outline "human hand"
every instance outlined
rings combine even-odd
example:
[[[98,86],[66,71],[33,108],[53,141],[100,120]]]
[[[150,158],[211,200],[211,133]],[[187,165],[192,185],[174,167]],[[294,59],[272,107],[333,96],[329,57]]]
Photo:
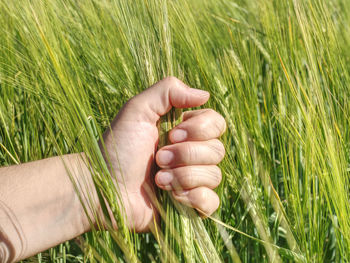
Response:
[[[208,215],[213,213],[218,208],[220,201],[213,189],[219,185],[221,180],[221,171],[216,165],[223,159],[225,152],[223,144],[217,139],[225,131],[226,125],[224,118],[213,110],[207,109],[184,112],[183,121],[169,133],[169,138],[172,144],[162,147],[157,153],[158,135],[157,123],[160,117],[168,112],[172,107],[185,108],[200,106],[207,102],[209,98],[209,92],[190,88],[175,77],[167,77],[131,99],[122,108],[111,124],[111,129],[107,130],[103,136],[105,146],[109,156],[115,178],[119,185],[130,226],[139,232],[146,231],[153,218],[155,212],[152,207],[150,198],[146,192],[146,185],[151,186],[156,162],[161,169],[155,176],[155,183],[162,189],[171,191],[177,201],[197,209]]]

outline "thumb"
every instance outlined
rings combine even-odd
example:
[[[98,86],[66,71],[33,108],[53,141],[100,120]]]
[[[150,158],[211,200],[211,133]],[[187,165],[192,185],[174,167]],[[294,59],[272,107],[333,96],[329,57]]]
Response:
[[[137,115],[136,119],[140,120],[141,115],[144,121],[150,121],[155,123],[159,118],[161,116],[165,114],[173,107],[180,108],[184,108],[200,106],[207,102],[210,96],[209,92],[191,88],[175,77],[168,77],[153,85],[130,100],[126,106],[125,111],[128,111],[128,115]]]

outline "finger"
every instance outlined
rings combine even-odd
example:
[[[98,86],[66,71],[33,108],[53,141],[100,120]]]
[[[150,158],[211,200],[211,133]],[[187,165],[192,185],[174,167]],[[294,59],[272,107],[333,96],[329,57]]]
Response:
[[[205,215],[209,216],[216,211],[220,204],[220,200],[217,194],[212,190],[208,188],[204,187],[199,187],[191,190],[179,191],[172,191],[174,199],[183,204],[196,209]]]
[[[155,124],[158,121],[159,117],[167,113],[172,108],[170,107],[183,108],[194,107],[202,105],[209,99],[210,94],[206,91],[191,88],[175,77],[168,77],[153,85],[141,93],[131,99],[126,105],[128,115],[127,118],[135,119],[142,121],[150,121]]]
[[[220,137],[224,132],[226,128],[226,123],[224,118],[220,114],[215,111],[211,109],[205,109],[203,110],[199,110],[192,114],[186,114],[186,119],[172,130],[169,134],[169,138],[172,143],[175,143],[185,141],[203,141],[212,139]]]
[[[172,169],[164,169],[159,171],[156,175],[155,180],[157,185],[161,188],[165,190],[187,190],[202,186],[212,189],[216,188],[220,183],[222,178],[221,171],[219,167],[215,165],[197,165],[193,166],[188,166],[180,167]]]
[[[223,144],[217,139],[201,142],[183,142],[165,146],[158,151],[156,155],[156,161],[159,167],[164,168],[172,168],[189,165],[215,165],[219,163],[223,158],[225,154],[225,150]]]

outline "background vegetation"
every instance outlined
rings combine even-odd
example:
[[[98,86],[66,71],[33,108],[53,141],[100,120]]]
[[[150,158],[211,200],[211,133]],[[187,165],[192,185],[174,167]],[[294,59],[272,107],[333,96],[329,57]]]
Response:
[[[114,215],[121,226],[120,232],[101,232],[96,230],[77,239],[59,246],[28,260],[32,262],[111,262],[115,261],[168,262],[348,262],[350,257],[349,154],[350,147],[349,98],[350,2],[346,0],[259,0],[255,1],[207,0],[81,0],[18,0],[14,1],[0,0],[0,166],[17,164],[62,154],[84,151],[93,161],[92,169],[102,176],[94,182],[112,205],[117,199],[107,171],[103,167],[96,142],[120,107],[131,97],[167,75],[174,75],[193,87],[210,91],[212,96],[208,105],[224,115],[228,124],[228,130],[222,138],[226,147],[227,155],[221,166],[225,178],[218,189],[222,201],[221,207],[211,219],[202,220],[191,211],[176,213],[169,202],[165,204],[162,226],[151,234],[134,234],[123,227],[122,212],[117,210]]]

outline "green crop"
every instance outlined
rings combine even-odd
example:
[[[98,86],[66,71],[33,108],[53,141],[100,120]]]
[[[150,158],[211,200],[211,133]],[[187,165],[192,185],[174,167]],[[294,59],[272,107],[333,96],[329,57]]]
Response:
[[[91,232],[27,260],[27,262],[300,262],[350,262],[350,200],[349,196],[350,126],[350,30],[350,2],[345,0],[259,0],[255,1],[207,0],[45,0],[0,0],[0,166],[11,165],[74,152],[85,152],[100,196],[108,200],[119,227],[118,231],[100,231],[98,226]],[[223,180],[217,191],[221,199],[220,209],[211,218],[201,219],[195,211],[173,202],[166,192],[158,192],[161,223],[153,227],[151,233],[137,234],[126,227],[123,209],[118,206],[119,197],[97,143],[122,105],[130,98],[168,75],[176,76],[191,87],[208,90],[212,96],[206,107],[214,108],[226,118],[228,129],[222,137],[227,153],[221,165]],[[179,114],[174,110],[161,121],[162,136],[175,124]],[[85,203],[86,212],[92,207]],[[76,185],[77,193],[83,186]]]

